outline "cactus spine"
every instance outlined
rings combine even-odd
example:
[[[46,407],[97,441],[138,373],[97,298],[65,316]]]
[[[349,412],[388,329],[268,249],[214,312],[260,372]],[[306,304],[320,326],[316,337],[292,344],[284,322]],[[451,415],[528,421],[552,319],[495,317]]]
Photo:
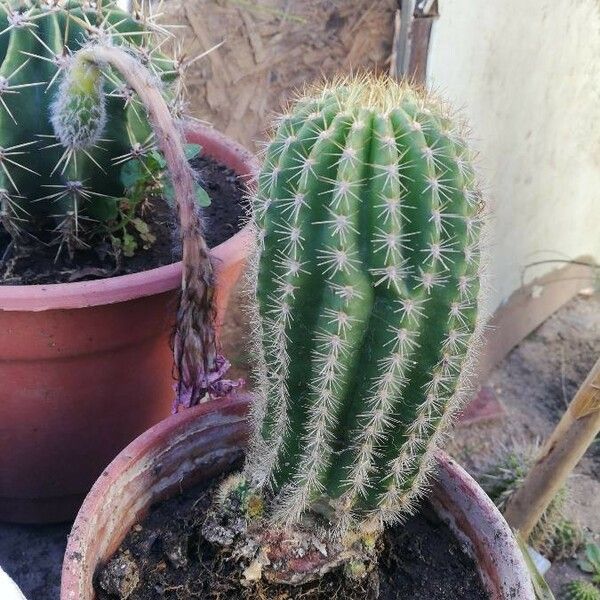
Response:
[[[481,198],[461,125],[454,122],[447,108],[430,95],[390,80],[365,77],[331,84],[300,99],[282,120],[267,150],[254,209],[254,219],[261,245],[256,275],[259,392],[254,411],[256,427],[246,469],[248,478],[272,491],[274,516],[285,523],[297,522],[308,509],[325,510],[340,530],[359,522],[380,525],[397,520],[409,512],[425,488],[436,451],[462,398],[478,332],[477,303],[480,285]]]
[[[600,600],[600,590],[595,585],[588,581],[580,580],[568,582],[564,588],[566,600]]]
[[[160,54],[167,32],[153,23],[153,17],[136,12],[133,16],[119,9],[112,1],[93,4],[78,0],[0,0],[0,215],[5,229],[18,241],[38,239],[67,248],[71,254],[77,249],[90,246],[96,234],[106,234],[108,223],[117,222],[123,215],[123,202],[127,203],[127,193],[120,179],[120,165],[132,158],[142,159],[154,149],[152,132],[142,106],[134,93],[117,73],[108,68],[102,77],[83,63],[79,69],[69,68],[73,53],[90,42],[99,41],[132,49],[163,83],[175,80],[180,65]],[[164,91],[175,104],[177,90],[172,86]],[[70,120],[60,119],[63,114],[75,114],[79,118]]]

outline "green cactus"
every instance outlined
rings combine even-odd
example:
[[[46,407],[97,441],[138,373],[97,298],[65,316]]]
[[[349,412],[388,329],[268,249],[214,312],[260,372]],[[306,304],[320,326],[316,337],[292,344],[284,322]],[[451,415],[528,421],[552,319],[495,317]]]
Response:
[[[600,590],[594,586],[591,582],[580,580],[570,582],[565,586],[564,593],[565,600],[600,600]]]
[[[98,236],[111,236],[115,241],[128,223],[138,224],[140,195],[129,193],[136,185],[123,185],[122,165],[135,158],[144,163],[144,169],[156,167],[153,135],[144,110],[137,97],[116,72],[107,67],[102,76],[83,63],[77,68],[69,68],[74,53],[86,44],[97,41],[130,48],[163,84],[163,89],[176,110],[178,105],[176,80],[181,64],[162,55],[166,31],[154,23],[153,16],[132,15],[120,10],[113,1],[92,3],[82,0],[0,0],[0,221],[18,244],[38,240],[67,248],[71,256],[77,249],[89,247]]]
[[[274,519],[291,525],[310,510],[324,514],[341,531],[359,523],[379,526],[405,517],[425,490],[436,452],[463,398],[479,332],[480,246],[482,203],[462,125],[453,119],[447,107],[425,92],[391,80],[362,77],[326,86],[299,100],[282,120],[266,152],[253,214],[262,249],[256,267],[256,333],[259,340],[258,398],[253,409],[256,427],[246,468],[247,478],[271,491]]]
[[[569,496],[569,488],[565,485],[557,493],[532,531],[527,541],[529,545],[548,558],[554,561],[572,557],[584,543],[584,533],[580,525],[565,517],[565,510]],[[479,475],[478,482],[502,512],[521,485],[539,453],[539,447],[534,445],[503,450],[499,455],[498,459]]]

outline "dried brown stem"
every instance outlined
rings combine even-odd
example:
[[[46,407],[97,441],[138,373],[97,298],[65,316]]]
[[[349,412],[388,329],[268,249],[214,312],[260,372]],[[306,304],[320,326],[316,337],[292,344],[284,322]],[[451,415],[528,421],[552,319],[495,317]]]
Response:
[[[213,301],[214,297],[213,270],[208,247],[202,233],[202,227],[196,206],[194,174],[185,156],[182,133],[176,125],[162,93],[161,82],[131,54],[120,47],[98,44],[83,48],[79,54],[80,58],[102,67],[108,64],[121,74],[145,106],[160,149],[164,156],[175,193],[183,251],[182,286],[178,310],[174,352],[179,377],[178,394],[191,395],[187,403],[195,404],[207,388],[207,376],[215,369],[216,347]]]

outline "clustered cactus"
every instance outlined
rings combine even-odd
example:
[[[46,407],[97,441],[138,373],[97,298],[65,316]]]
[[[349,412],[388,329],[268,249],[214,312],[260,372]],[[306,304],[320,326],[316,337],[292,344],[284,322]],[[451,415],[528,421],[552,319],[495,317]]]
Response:
[[[546,557],[554,561],[574,556],[584,542],[584,534],[580,525],[565,517],[565,510],[569,496],[569,488],[565,486],[556,494],[527,539],[528,544]],[[496,461],[478,477],[479,484],[503,513],[512,497],[521,486],[527,474],[533,465],[539,452],[537,445],[503,449]]]
[[[585,558],[578,561],[579,569],[590,575],[592,581],[586,580],[574,580],[565,585],[564,589],[566,600],[600,600],[600,545],[593,543],[587,543],[585,550]]]
[[[477,302],[480,286],[480,232],[482,224],[482,203],[464,133],[443,104],[424,92],[390,80],[365,77],[331,85],[300,100],[282,120],[266,154],[253,215],[261,240],[256,289],[258,301],[257,329],[261,342],[258,398],[255,409],[256,429],[247,466],[247,477],[272,491],[274,515],[285,523],[298,522],[307,510],[322,511],[325,504],[333,525],[342,531],[355,522],[382,524],[396,521],[409,512],[426,486],[437,449],[463,397],[477,336]]]
[[[76,250],[91,247],[96,239],[107,237],[130,252],[136,249],[129,226],[148,241],[153,239],[140,219],[144,201],[150,193],[161,194],[161,179],[154,176],[145,193],[136,190],[135,181],[124,181],[122,169],[132,158],[142,162],[144,172],[155,163],[155,141],[145,111],[136,94],[116,71],[107,66],[101,78],[84,63],[73,67],[73,54],[88,44],[98,42],[129,48],[155,76],[174,112],[179,110],[179,86],[177,79],[182,63],[162,55],[169,34],[140,9],[132,15],[121,10],[111,1],[88,2],[84,0],[0,0],[0,221],[17,244],[29,244],[36,241],[55,245],[73,255]]]

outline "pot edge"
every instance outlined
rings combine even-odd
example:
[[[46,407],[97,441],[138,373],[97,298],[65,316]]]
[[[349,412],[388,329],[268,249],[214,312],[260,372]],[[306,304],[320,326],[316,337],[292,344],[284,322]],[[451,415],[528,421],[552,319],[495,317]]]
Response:
[[[9,286],[0,286],[0,311],[15,312],[37,312],[53,310],[78,309],[117,303],[155,295],[177,289],[180,285],[182,273],[182,262],[178,262],[140,272],[103,279],[82,282]],[[188,122],[185,126],[187,139],[198,143],[206,148],[208,154],[236,171],[240,177],[253,181],[258,171],[258,161],[250,151],[211,127]],[[242,261],[248,254],[254,238],[247,224],[238,232],[211,250],[211,256],[213,260],[216,273]]]
[[[441,518],[448,523],[457,537],[466,542],[472,552],[478,570],[490,594],[490,600],[506,600],[517,597],[521,600],[534,600],[535,596],[527,570],[516,544],[509,539],[500,544],[494,542],[499,528],[510,538],[511,533],[499,512],[472,478],[454,461],[440,450],[435,457],[443,475],[434,486],[434,494],[430,498]],[[141,454],[157,452],[155,446],[190,427],[189,422],[220,415],[239,415],[240,406],[248,402],[249,394],[242,393],[201,405],[168,418],[143,434],[117,456],[98,480],[84,503],[73,526],[63,564],[61,600],[70,600],[76,598],[72,594],[81,581],[78,572],[83,568],[89,568],[81,558],[81,546],[89,536],[84,533],[94,521],[95,507],[100,503],[110,486],[110,474],[114,478],[129,468],[131,463],[140,460]],[[463,531],[462,522],[464,516],[475,524],[483,517],[484,525],[478,527],[479,539],[474,544],[469,535],[472,524]],[[482,560],[481,554],[492,550],[488,560]],[[457,493],[461,500],[456,504]],[[518,591],[518,597],[510,591]]]

